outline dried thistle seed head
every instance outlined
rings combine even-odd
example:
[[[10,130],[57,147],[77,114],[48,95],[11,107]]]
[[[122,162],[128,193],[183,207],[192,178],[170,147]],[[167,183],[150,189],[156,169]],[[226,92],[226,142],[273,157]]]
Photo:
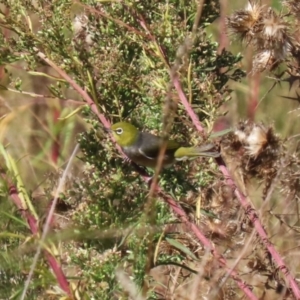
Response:
[[[236,129],[234,133],[242,144],[243,144],[246,150],[246,154],[251,157],[255,158],[263,151],[266,146],[268,142],[267,133],[268,135],[268,129],[264,126],[261,124],[252,124],[246,121],[245,126]]]
[[[263,72],[265,70],[272,70],[276,68],[281,61],[282,63],[282,58],[280,57],[276,57],[275,51],[271,50],[265,50],[256,54],[253,59],[253,73]]]
[[[241,166],[244,178],[248,178],[255,177],[263,180],[264,184],[263,196],[265,197],[274,177],[276,176],[277,170],[276,166],[280,162],[280,158],[282,154],[282,143],[278,137],[274,133],[272,127],[245,121],[238,124],[236,132],[242,131],[245,132],[246,136],[242,141],[239,141],[241,146],[244,150],[244,152],[239,150],[240,155],[240,166]],[[233,145],[236,149],[236,141]],[[234,134],[237,139],[239,135]]]
[[[280,41],[284,40],[288,34],[288,28],[287,24],[281,16],[277,14],[276,13],[273,9],[269,8],[267,13],[262,21],[263,23],[263,27],[262,34],[268,39]]]
[[[291,53],[292,45],[292,38],[289,32],[289,24],[284,21],[283,17],[279,15],[274,11],[270,7],[266,13],[265,11],[264,17],[261,22],[262,26],[259,34],[254,40],[254,45],[257,53],[254,57],[253,62],[253,73],[260,72],[266,70],[273,70],[282,62],[286,60],[287,56]]]
[[[238,123],[234,132],[234,134],[237,138],[239,142],[243,144],[246,142],[247,138],[251,131],[253,126],[253,124],[251,121],[247,120],[246,121],[242,121]]]
[[[283,6],[287,7],[290,13],[294,15],[297,19],[300,19],[300,1],[298,0],[284,0],[282,3]]]
[[[245,9],[237,11],[227,18],[226,23],[227,26],[232,33],[235,34],[244,41],[249,42],[259,30],[262,17],[263,17],[264,6],[262,6],[257,2],[249,1]]]
[[[248,144],[246,147],[249,156],[251,156],[255,158],[262,152],[264,148],[267,143],[267,130],[264,126],[255,124],[252,129],[250,133],[247,137],[246,142]]]
[[[226,224],[225,231],[227,236],[232,236],[237,232],[239,228],[238,223],[239,222],[231,220]]]
[[[286,61],[287,57],[290,53],[291,49],[290,43],[282,44],[280,47],[280,43],[277,43],[276,48],[272,49],[264,49],[260,51],[254,56],[253,61],[253,73],[260,72],[267,70],[271,71],[278,67],[279,64],[285,61]]]
[[[276,50],[284,53],[288,51],[291,47],[290,43],[291,37],[289,31],[289,25],[284,19],[281,15],[276,14],[276,12],[270,8],[269,8],[262,21],[262,29],[261,33],[262,49],[267,49]]]
[[[234,133],[237,137],[237,138],[241,143],[245,143],[247,138],[247,137],[246,133],[242,130],[238,129],[236,129]]]

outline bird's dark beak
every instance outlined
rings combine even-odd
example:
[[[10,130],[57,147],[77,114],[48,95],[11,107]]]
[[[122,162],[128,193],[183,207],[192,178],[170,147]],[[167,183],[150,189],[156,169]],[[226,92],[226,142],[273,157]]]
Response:
[[[111,128],[108,128],[104,127],[104,131],[108,133],[112,132]]]

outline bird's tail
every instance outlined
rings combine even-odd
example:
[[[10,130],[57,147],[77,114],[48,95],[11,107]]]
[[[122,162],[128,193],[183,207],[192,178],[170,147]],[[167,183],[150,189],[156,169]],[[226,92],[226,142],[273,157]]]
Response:
[[[207,144],[197,147],[182,147],[178,148],[174,154],[176,160],[181,161],[179,160],[183,160],[195,158],[199,156],[211,157],[216,158],[220,156],[220,153],[217,151],[212,151],[216,148],[214,144]]]

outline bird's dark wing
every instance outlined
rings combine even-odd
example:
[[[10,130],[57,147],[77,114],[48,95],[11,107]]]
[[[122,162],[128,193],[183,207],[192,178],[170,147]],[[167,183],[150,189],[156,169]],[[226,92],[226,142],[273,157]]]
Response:
[[[163,143],[163,139],[161,137],[155,136],[149,133],[143,132],[141,132],[139,137],[138,141],[137,141],[140,153],[150,159],[155,159],[159,156],[160,147]],[[176,141],[168,141],[167,145],[167,149],[165,153],[166,156],[173,156],[175,151],[180,147],[180,143],[179,145]]]

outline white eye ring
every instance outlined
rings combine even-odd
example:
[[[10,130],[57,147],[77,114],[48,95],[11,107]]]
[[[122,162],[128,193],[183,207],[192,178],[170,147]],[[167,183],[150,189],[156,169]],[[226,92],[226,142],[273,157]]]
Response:
[[[123,133],[123,129],[122,128],[118,128],[114,131],[119,135],[121,135]]]

